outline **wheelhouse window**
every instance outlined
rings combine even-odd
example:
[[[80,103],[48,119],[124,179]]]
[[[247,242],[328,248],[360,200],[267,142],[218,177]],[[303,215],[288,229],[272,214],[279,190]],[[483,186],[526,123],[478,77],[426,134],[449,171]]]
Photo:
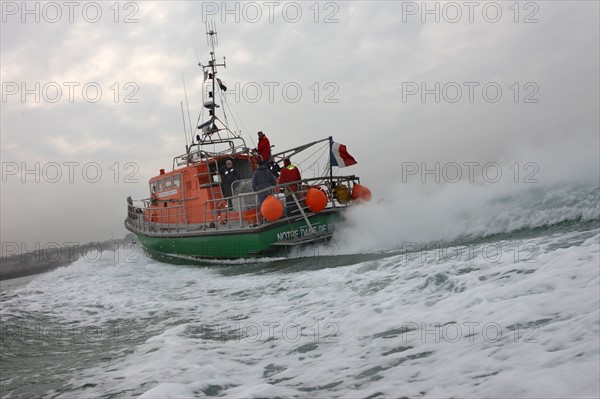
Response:
[[[178,174],[173,176],[173,187],[175,188],[179,188],[180,186],[180,175]]]
[[[160,192],[164,191],[164,181],[165,180],[161,179],[157,181],[158,185],[158,191]]]
[[[153,194],[157,192],[156,189],[157,189],[156,182],[151,182],[150,185],[150,193]]]
[[[171,177],[169,176],[168,175],[165,179],[165,190],[169,190],[171,187]]]

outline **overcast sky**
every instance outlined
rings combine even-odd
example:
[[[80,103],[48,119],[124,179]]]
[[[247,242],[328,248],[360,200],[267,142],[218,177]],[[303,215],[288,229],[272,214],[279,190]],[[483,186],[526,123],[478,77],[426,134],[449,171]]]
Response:
[[[148,196],[147,180],[162,168],[170,169],[173,157],[184,152],[185,142],[180,102],[185,100],[181,74],[185,77],[193,125],[200,110],[202,76],[194,46],[203,62],[208,60],[204,20],[215,20],[218,32],[217,58],[227,57],[227,68],[220,71],[248,144],[253,147],[257,130],[264,130],[277,151],[331,135],[358,160],[358,164],[339,172],[358,175],[379,199],[398,189],[416,191],[451,184],[459,164],[462,180],[473,177],[473,184],[493,184],[499,165],[503,181],[523,185],[529,176],[540,184],[578,180],[598,181],[599,165],[599,5],[598,1],[470,2],[252,2],[246,3],[224,2],[37,2],[2,2],[1,44],[1,155],[2,161],[1,242],[25,243],[29,250],[37,243],[85,242],[123,236],[127,194],[140,199]],[[422,177],[422,167],[435,171]]]

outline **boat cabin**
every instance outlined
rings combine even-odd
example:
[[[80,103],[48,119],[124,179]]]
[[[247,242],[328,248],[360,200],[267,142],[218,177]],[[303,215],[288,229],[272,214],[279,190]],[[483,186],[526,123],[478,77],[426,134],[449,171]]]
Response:
[[[239,154],[237,155],[224,155],[187,165],[169,172],[161,169],[159,175],[149,179],[150,202],[145,214],[146,220],[163,224],[202,224],[223,218],[222,212],[228,211],[228,219],[236,216],[231,214],[223,192],[221,176],[219,172],[224,168],[227,160],[231,159],[240,179],[233,183],[232,191],[234,195],[246,192],[251,192],[251,180],[257,164],[256,157]],[[250,201],[242,208],[249,208]]]

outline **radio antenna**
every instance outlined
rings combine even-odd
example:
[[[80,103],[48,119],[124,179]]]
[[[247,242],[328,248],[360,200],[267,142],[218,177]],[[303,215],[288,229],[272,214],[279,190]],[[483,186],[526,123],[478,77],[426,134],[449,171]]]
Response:
[[[200,64],[201,62],[198,51],[196,46],[195,41],[193,41],[193,45],[194,45],[195,52],[197,56],[198,63]]]
[[[189,124],[190,128],[190,133],[192,137],[192,144],[194,141],[193,134],[191,126],[191,120],[189,106],[187,92],[185,82],[184,75],[182,72],[182,78],[184,89],[186,104],[188,115]]]
[[[184,115],[183,103],[181,101],[180,103],[183,123],[185,140],[186,140],[186,149],[189,147],[187,128]]]

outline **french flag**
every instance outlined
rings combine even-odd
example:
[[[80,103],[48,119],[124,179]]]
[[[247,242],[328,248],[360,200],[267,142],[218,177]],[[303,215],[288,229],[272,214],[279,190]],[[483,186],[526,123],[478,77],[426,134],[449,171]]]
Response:
[[[330,141],[330,160],[331,166],[337,166],[341,168],[353,165],[358,162],[348,153],[345,145]]]

